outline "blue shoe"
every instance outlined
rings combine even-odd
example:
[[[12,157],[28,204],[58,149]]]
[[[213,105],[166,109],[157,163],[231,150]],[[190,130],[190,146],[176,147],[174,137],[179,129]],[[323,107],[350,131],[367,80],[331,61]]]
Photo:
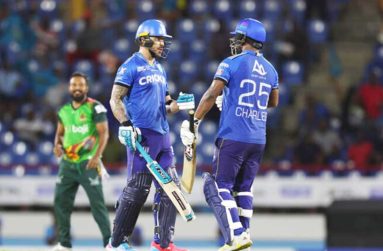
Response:
[[[116,248],[114,249],[117,251],[137,251],[131,247],[128,243],[125,242],[121,244]]]

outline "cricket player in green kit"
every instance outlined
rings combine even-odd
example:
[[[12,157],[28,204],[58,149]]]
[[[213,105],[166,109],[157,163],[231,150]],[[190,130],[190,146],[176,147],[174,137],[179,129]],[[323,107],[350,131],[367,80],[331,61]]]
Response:
[[[58,226],[59,243],[53,249],[53,251],[64,251],[71,250],[72,245],[70,235],[70,219],[74,204],[76,194],[80,185],[84,188],[90,201],[90,205],[93,216],[97,223],[102,234],[104,247],[106,246],[111,235],[111,228],[108,214],[103,195],[101,175],[105,171],[101,159],[102,154],[106,146],[109,135],[108,126],[105,107],[99,102],[88,97],[87,94],[89,89],[87,76],[81,73],[73,73],[70,79],[69,86],[69,91],[72,101],[64,105],[58,112],[58,122],[54,144],[54,153],[60,160],[58,177],[56,184],[54,203],[55,218]]]

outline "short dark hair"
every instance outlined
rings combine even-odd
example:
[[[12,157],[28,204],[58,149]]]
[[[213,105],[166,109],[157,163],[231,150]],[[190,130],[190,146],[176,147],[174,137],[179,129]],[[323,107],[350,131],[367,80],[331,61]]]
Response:
[[[80,72],[76,72],[72,73],[72,74],[70,78],[75,77],[81,77],[85,79],[87,85],[89,84],[89,80],[88,76],[84,73]]]

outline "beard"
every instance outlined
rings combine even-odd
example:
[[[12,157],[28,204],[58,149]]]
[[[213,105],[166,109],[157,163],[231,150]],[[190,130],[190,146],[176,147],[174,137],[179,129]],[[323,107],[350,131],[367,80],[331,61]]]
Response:
[[[73,101],[78,102],[82,102],[86,97],[86,95],[82,93],[79,95],[72,94],[71,97]]]

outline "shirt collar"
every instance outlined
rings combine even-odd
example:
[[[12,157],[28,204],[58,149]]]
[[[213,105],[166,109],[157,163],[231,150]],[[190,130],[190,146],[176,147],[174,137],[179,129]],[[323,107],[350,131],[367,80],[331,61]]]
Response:
[[[248,54],[249,54],[257,56],[262,56],[262,53],[253,51],[254,50],[245,50],[241,53]]]

